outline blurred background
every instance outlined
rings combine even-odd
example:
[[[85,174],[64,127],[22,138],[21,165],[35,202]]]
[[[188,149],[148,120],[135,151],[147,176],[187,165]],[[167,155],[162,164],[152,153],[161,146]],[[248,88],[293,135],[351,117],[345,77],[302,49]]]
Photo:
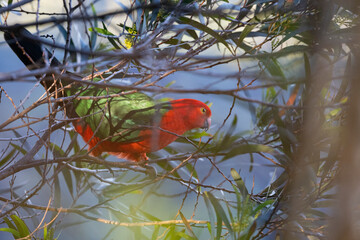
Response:
[[[359,58],[359,3],[355,1],[258,0],[238,1],[51,1],[0,1],[0,31],[12,31],[23,25],[62,63],[58,68],[47,66],[29,72],[0,35],[0,196],[0,239],[56,239],[356,239],[359,234],[359,161],[360,127],[358,66]],[[200,129],[190,131],[169,146],[150,154],[148,165],[127,161],[105,153],[98,157],[89,157],[86,144],[73,128],[41,83],[38,75],[62,77],[65,69],[85,77],[98,72],[101,84],[137,89],[159,101],[184,98],[198,99],[209,105],[212,112],[212,124],[207,133]],[[86,81],[100,81],[90,77]]]

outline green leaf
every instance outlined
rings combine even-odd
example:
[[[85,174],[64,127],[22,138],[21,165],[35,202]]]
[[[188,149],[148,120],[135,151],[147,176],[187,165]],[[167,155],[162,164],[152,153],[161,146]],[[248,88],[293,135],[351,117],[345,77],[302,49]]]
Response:
[[[262,60],[261,61],[267,70],[269,74],[275,77],[279,77],[281,81],[285,79],[285,76],[281,68],[279,63],[276,58],[272,57],[269,57]],[[285,86],[281,85],[283,89],[286,89]]]
[[[172,81],[171,81],[164,86],[164,88],[168,88],[177,82],[174,80]],[[165,97],[166,101],[171,101],[171,99],[170,98],[166,98]],[[162,102],[162,99],[161,100]]]
[[[92,32],[95,31],[103,35],[108,36],[108,41],[112,44],[115,49],[120,49],[120,46],[115,42],[118,41],[118,42],[120,41],[116,38],[112,38],[115,36],[112,32],[108,31],[106,26],[104,22],[102,22],[102,24],[103,28],[95,27],[94,28],[94,29],[91,28],[88,30]]]
[[[68,168],[64,168],[62,171],[62,173],[64,177],[66,184],[71,195],[73,198],[73,187],[72,176],[70,170]]]
[[[274,203],[275,200],[273,199],[269,199],[264,202],[260,204],[252,211],[251,215],[256,215],[258,211],[262,210],[265,207]]]
[[[17,216],[15,215],[11,215],[11,217],[17,228],[20,234],[20,237],[25,237],[29,235],[29,230],[24,221]]]
[[[53,143],[50,143],[52,154],[53,152],[54,157],[63,157],[65,156],[65,152],[57,145]]]
[[[205,193],[208,197],[214,208],[217,215],[224,223],[227,228],[228,228],[230,236],[233,236],[233,230],[229,220],[224,210],[218,200],[209,192],[205,192]],[[219,220],[218,223],[219,225]]]
[[[231,175],[236,183],[239,189],[241,194],[242,194],[243,199],[245,199],[249,194],[244,182],[241,177],[239,173],[233,168],[231,168]]]
[[[145,210],[143,210],[139,208],[135,207],[133,208],[136,209],[138,211],[148,219],[151,221],[160,221],[162,220],[149,213],[144,211]]]
[[[24,150],[25,148],[28,152],[31,148],[31,147],[27,140],[27,138],[23,139],[20,140],[20,141],[24,147]],[[17,138],[21,138],[23,135],[20,134],[20,133],[13,129],[12,131]]]
[[[187,137],[191,139],[199,139],[203,137],[209,137],[213,136],[211,134],[204,131],[189,131],[184,135]],[[181,141],[184,142],[188,142],[186,139],[185,141]]]
[[[54,228],[52,228],[48,229],[45,223],[43,238],[44,236],[44,239],[42,240],[56,240],[56,238],[54,238]]]
[[[56,26],[62,35],[65,41],[67,39],[68,31],[60,24],[56,24]],[[70,52],[71,61],[76,62],[77,58],[77,54],[76,51],[70,51],[69,54]],[[72,49],[76,49],[75,45],[71,36],[70,36],[69,40],[70,40],[69,44],[69,48]]]
[[[53,206],[58,207],[62,206],[61,205],[61,189],[60,185],[59,176],[60,175],[56,174],[53,181],[54,183],[54,199]],[[51,214],[51,219],[55,218],[57,213],[58,212],[54,211]],[[54,173],[57,170],[55,166],[54,168]]]
[[[165,170],[165,171],[170,172],[174,169],[169,163],[168,161],[157,161],[156,164]],[[174,176],[180,178],[180,176],[177,171],[175,171],[171,174]]]
[[[181,41],[179,41],[176,39],[169,39],[163,42],[170,45],[176,45],[181,48],[188,50],[191,49],[191,46],[185,42]]]
[[[305,52],[309,50],[309,47],[304,45],[294,45],[290,46],[283,48],[277,52],[273,53],[272,54],[272,55],[277,56],[283,56],[291,54],[300,53],[301,53]]]
[[[196,31],[191,29],[187,29],[186,31],[193,39],[197,40],[198,38]]]
[[[191,173],[189,174],[193,176],[191,177],[198,179],[198,175],[197,172],[193,166],[194,165],[188,164],[187,163],[185,167],[189,170],[188,171]]]
[[[232,51],[230,47],[228,45],[224,38],[222,37],[217,33],[213,30],[206,26],[194,20],[184,17],[180,17],[179,20],[184,23],[187,24],[188,24],[198,29],[207,33],[212,36],[217,40],[225,45],[230,51],[230,52]]]
[[[94,27],[98,27],[98,22],[97,18],[96,9],[93,3],[90,3],[91,8],[93,15],[94,19],[93,17],[93,25]],[[93,32],[91,32],[90,41],[91,39],[91,49],[94,49],[97,37],[97,34]]]
[[[48,240],[48,236],[47,227],[46,224],[43,231],[43,236],[44,240]]]
[[[303,32],[311,30],[309,27],[302,27],[289,31],[288,32],[276,45],[274,48],[278,47],[279,46],[288,40]]]
[[[8,227],[16,230],[17,229],[15,225],[13,225],[13,223],[6,217],[4,217],[4,219],[5,223],[9,226]]]
[[[128,32],[133,31],[133,28],[131,27],[126,26],[123,24],[120,23],[117,25],[123,28]]]
[[[16,151],[16,150],[14,147],[0,162],[0,167],[2,166],[10,160],[13,156]]]
[[[240,213],[242,202],[241,203],[242,196],[238,188],[238,187],[233,184],[232,185],[232,186],[235,192],[236,198],[236,204],[237,204],[236,208],[237,212],[237,216],[240,216]]]
[[[272,183],[271,183],[269,187],[265,188],[261,193],[262,194],[268,194],[266,193],[271,192],[284,185],[285,183],[288,179],[289,178],[287,172],[285,171],[283,172],[282,172],[280,176]]]
[[[12,228],[0,228],[0,231],[7,232],[11,233],[15,239],[19,238],[21,237],[19,232],[16,230]]]
[[[195,235],[189,223],[182,213],[181,210],[179,213],[181,218],[183,222],[191,237],[195,239],[198,239]]]
[[[160,227],[160,225],[155,225],[154,228],[154,230],[151,237],[151,240],[157,240],[158,238]]]
[[[11,147],[12,145],[13,147],[24,155],[26,155],[27,151],[23,148],[15,144],[11,143],[10,142]]]
[[[72,148],[74,149],[74,153],[77,154],[80,150],[79,143],[78,145],[77,139],[78,133],[75,131],[70,131],[68,132],[71,139],[71,143],[69,144],[69,148],[73,147]]]
[[[233,121],[232,121],[231,125],[227,131],[221,142],[218,146],[217,152],[218,151],[222,151],[225,147],[230,145],[232,146],[235,140],[232,136],[234,133],[237,126],[237,115],[234,115]]]
[[[192,238],[194,237],[188,235],[184,232],[176,232],[176,238],[174,239],[178,239],[180,240],[183,239],[194,240],[197,238]],[[170,238],[173,239],[175,238]]]
[[[221,161],[231,158],[238,155],[250,153],[259,153],[257,152],[273,153],[274,151],[274,149],[268,146],[260,144],[241,144],[243,145],[238,145],[234,146],[232,150],[231,150],[225,155]]]
[[[247,233],[247,235],[245,239],[248,240],[249,240],[255,231],[256,229],[257,224],[255,220],[249,229]]]
[[[207,227],[211,229],[210,235],[211,239],[215,239],[214,233],[215,231],[215,220],[211,206],[209,198],[207,192],[204,192],[204,200],[206,207],[208,211],[209,218],[210,224],[211,225]],[[221,235],[221,231],[220,229],[220,233]],[[219,239],[218,237],[217,239]]]
[[[216,234],[216,239],[219,240],[220,240],[221,235],[222,231],[222,223],[223,221],[220,215],[216,212],[217,221],[216,226],[217,231]]]
[[[115,36],[112,32],[108,31],[103,25],[104,28],[95,27],[93,28],[89,28],[89,31],[93,32],[95,31],[103,35],[108,36],[114,37]]]
[[[255,27],[257,25],[253,24],[250,24],[252,25],[247,25],[241,33],[238,40],[236,42],[239,47],[240,47],[240,45],[243,41],[248,35]]]
[[[176,238],[176,233],[174,224],[173,226],[172,224],[169,228],[168,233],[165,237],[164,239],[169,239],[173,240],[171,239],[176,239],[176,240],[180,238]]]

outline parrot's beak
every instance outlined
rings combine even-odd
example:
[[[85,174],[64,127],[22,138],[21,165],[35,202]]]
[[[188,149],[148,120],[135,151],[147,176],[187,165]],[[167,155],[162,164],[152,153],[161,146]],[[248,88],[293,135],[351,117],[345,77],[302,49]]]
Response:
[[[204,125],[200,128],[203,128],[206,132],[208,130],[211,124],[211,118],[207,118],[205,122],[204,120]]]

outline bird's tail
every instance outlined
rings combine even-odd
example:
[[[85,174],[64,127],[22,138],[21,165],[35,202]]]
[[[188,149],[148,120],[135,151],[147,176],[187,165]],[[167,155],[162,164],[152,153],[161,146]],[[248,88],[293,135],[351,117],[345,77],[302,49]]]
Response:
[[[55,58],[51,52],[44,48],[38,38],[32,34],[27,30],[23,27],[20,26],[11,30],[6,30],[4,34],[4,38],[13,51],[29,70],[33,70],[43,68],[47,66],[54,67],[61,65],[59,61]],[[48,74],[39,74],[34,76],[41,80],[41,83],[48,92],[53,93],[53,97],[62,97],[66,96],[64,89],[64,87],[71,83],[64,75],[60,76],[55,76],[57,75],[51,73],[51,68],[49,68]],[[59,104],[65,106],[68,117],[77,117],[73,109],[72,105],[65,101]],[[66,72],[64,73],[68,76],[72,75],[70,76],[78,77],[77,75]]]
[[[42,47],[41,43],[37,40],[35,36],[30,33],[29,31],[22,27],[18,27],[13,30],[9,31],[5,31],[4,36],[7,43],[18,57],[30,70],[38,68],[41,68],[45,66],[45,57],[47,58],[51,66],[56,66],[60,65],[59,61],[54,57],[53,57],[51,52]]]

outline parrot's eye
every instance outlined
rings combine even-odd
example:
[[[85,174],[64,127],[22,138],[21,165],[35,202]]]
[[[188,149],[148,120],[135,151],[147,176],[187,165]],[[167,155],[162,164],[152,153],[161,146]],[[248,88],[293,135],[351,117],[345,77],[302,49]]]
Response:
[[[204,108],[200,108],[201,112],[205,114],[206,113],[206,109]]]

